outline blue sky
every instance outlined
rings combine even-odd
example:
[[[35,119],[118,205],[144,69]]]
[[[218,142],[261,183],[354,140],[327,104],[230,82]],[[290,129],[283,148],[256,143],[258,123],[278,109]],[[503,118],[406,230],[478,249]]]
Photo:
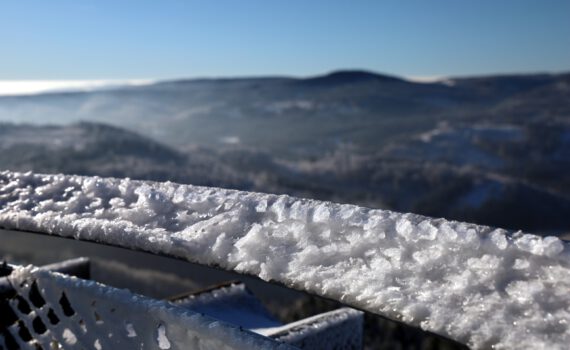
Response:
[[[313,75],[341,68],[358,68],[405,76],[448,76],[519,72],[547,72],[570,71],[570,1],[562,0],[446,0],[353,0],[282,0],[212,0],[196,1],[142,0],[132,1],[110,0],[26,0],[1,2],[0,11],[0,80],[107,79],[163,79],[206,76]]]

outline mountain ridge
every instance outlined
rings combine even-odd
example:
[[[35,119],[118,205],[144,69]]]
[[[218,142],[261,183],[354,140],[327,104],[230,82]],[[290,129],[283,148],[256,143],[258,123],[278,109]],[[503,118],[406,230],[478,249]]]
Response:
[[[320,74],[303,76],[283,75],[220,77],[200,77],[192,78],[160,79],[148,84],[139,86],[135,85],[119,85],[90,90],[48,91],[34,94],[10,95],[0,95],[0,99],[5,98],[21,98],[45,95],[55,95],[84,94],[123,90],[134,90],[169,85],[177,85],[199,83],[249,83],[274,82],[291,82],[312,85],[317,85],[368,82],[397,82],[421,85],[440,84],[447,85],[460,82],[483,82],[491,80],[542,80],[546,81],[558,78],[568,79],[570,75],[567,71],[548,73],[543,72],[531,73],[488,74],[474,75],[445,76],[425,82],[402,76],[394,75],[367,70],[357,69],[339,69]]]

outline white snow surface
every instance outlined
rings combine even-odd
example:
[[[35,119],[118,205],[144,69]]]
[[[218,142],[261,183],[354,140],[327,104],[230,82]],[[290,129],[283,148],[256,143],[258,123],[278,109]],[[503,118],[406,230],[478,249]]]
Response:
[[[520,232],[509,234],[504,230],[446,220],[291,197],[184,185],[106,178],[2,172],[0,176],[0,227],[39,232],[99,242],[173,256],[202,264],[208,264],[278,282],[423,328],[477,348],[566,348],[570,341],[570,260],[568,244],[555,237],[541,237]]]

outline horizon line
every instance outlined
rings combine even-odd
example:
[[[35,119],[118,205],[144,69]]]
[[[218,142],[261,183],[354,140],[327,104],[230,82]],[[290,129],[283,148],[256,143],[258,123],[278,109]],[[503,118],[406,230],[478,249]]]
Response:
[[[285,78],[303,79],[320,77],[339,72],[365,72],[373,74],[396,77],[408,81],[416,83],[435,83],[440,82],[444,83],[453,79],[519,75],[542,75],[540,74],[552,75],[569,73],[570,71],[561,71],[553,72],[541,71],[520,73],[520,72],[487,73],[483,74],[463,75],[454,76],[450,75],[401,75],[381,73],[372,70],[362,69],[338,69],[323,73],[306,75],[287,75],[281,74],[253,75],[202,76],[152,79],[147,78],[129,79],[123,79],[119,78],[115,79],[0,79],[0,96],[19,96],[36,95],[46,93],[69,92],[86,92],[133,86],[142,86],[165,82],[192,80],[240,79]]]

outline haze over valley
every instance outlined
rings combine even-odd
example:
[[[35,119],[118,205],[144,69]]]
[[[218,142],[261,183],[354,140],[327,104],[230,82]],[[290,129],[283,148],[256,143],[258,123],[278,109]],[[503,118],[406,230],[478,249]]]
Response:
[[[127,86],[97,91],[48,93],[35,95],[0,97],[0,168],[13,170],[124,177],[178,182],[294,195],[417,213],[546,234],[570,233],[570,174],[570,74],[550,74],[456,78],[421,83],[363,71],[339,71],[330,74],[308,78],[269,77],[263,78],[179,80],[140,86]]]

